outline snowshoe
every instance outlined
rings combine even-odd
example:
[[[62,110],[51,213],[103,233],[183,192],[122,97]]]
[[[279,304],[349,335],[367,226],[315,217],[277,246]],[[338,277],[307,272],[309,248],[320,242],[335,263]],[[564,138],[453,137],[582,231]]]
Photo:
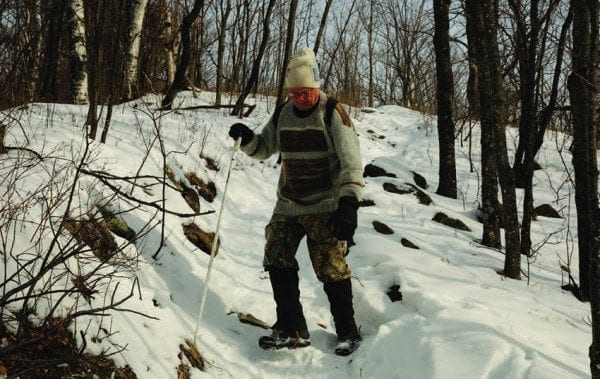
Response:
[[[292,349],[306,347],[310,345],[310,340],[307,332],[294,332],[293,335],[283,330],[274,329],[270,335],[260,337],[258,343],[261,348],[265,350],[273,350],[285,348]]]
[[[347,356],[354,352],[359,346],[362,340],[360,336],[355,336],[357,337],[347,338],[339,341],[334,350],[335,354],[341,356]]]

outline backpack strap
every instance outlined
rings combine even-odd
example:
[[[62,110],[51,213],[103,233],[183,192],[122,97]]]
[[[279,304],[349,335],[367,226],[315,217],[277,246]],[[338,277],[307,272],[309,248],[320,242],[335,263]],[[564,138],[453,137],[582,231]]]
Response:
[[[328,128],[330,128],[333,115],[333,112],[338,102],[335,98],[330,96],[327,100],[325,107],[325,113],[324,120]]]
[[[276,106],[273,115],[273,123],[275,127],[276,128],[277,128],[277,124],[282,110],[285,105],[290,101],[288,100]]]

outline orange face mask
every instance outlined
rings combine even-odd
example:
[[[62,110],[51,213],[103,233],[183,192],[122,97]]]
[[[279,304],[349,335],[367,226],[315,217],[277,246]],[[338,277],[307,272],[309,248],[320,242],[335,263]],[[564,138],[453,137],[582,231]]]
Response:
[[[306,110],[312,107],[318,102],[319,98],[319,88],[295,88],[290,90],[289,95],[292,102],[295,107],[301,110]]]

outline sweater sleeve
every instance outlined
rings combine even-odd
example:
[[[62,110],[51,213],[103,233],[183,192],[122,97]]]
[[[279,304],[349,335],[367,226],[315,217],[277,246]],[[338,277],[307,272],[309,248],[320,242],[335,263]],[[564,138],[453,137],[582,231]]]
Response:
[[[272,115],[267,124],[263,128],[260,133],[254,135],[253,139],[247,144],[242,146],[241,150],[251,157],[260,160],[266,159],[278,151],[276,128],[273,122],[273,117]]]
[[[363,176],[362,159],[360,150],[359,139],[348,115],[341,105],[337,104],[333,113],[331,123],[331,134],[338,158],[340,162],[339,193],[339,197],[348,196],[353,196],[360,200],[362,193],[362,187],[364,187]]]

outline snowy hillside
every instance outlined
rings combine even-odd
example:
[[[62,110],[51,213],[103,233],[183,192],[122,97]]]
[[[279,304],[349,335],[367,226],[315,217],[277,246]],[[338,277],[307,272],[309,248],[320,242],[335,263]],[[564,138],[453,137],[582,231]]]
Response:
[[[588,323],[589,307],[559,287],[567,281],[559,265],[570,259],[573,271],[577,268],[576,256],[568,257],[568,252],[576,251],[576,220],[573,191],[555,145],[564,143],[564,136],[550,133],[537,161],[544,167],[534,174],[535,205],[549,204],[569,218],[540,218],[532,224],[533,248],[540,247],[534,259],[523,258],[523,281],[507,280],[496,273],[503,268],[503,253],[480,245],[482,226],[475,217],[480,195],[478,131],[473,136],[474,173],[469,172],[468,148],[457,145],[458,200],[436,196],[438,148],[435,119],[398,106],[383,106],[362,111],[353,108],[350,112],[360,139],[364,165],[371,164],[383,169],[389,176],[365,177],[364,205],[359,211],[359,224],[348,260],[353,273],[354,306],[364,341],[353,355],[339,358],[332,351],[336,341],[326,296],[311,267],[305,244],[299,250],[301,296],[313,346],[304,349],[269,352],[259,349],[257,339],[268,331],[239,321],[238,314],[249,314],[271,325],[276,315],[268,278],[262,267],[264,228],[271,215],[279,169],[275,156],[264,162],[254,161],[240,152],[236,154],[220,232],[222,242],[214,265],[197,345],[207,362],[205,373],[192,368],[191,377],[276,378],[580,378],[589,377],[588,349],[592,330]],[[106,145],[92,142],[87,170],[101,170],[118,176],[147,175],[162,177],[163,159],[155,131],[160,130],[168,164],[175,178],[185,183],[187,172],[216,185],[216,198],[212,203],[200,197],[200,212],[215,210],[209,215],[190,217],[165,214],[164,225],[153,207],[109,199],[113,191],[87,174],[80,177],[72,215],[85,214],[93,204],[101,203],[114,211],[132,209],[121,215],[131,229],[144,235],[124,251],[139,263],[133,272],[140,282],[134,296],[121,306],[152,317],[130,312],[113,312],[109,318],[83,317],[73,326],[99,338],[86,341],[90,352],[125,350],[113,356],[119,366],[130,365],[139,378],[174,378],[182,360],[179,345],[193,338],[209,257],[186,239],[182,226],[193,222],[208,233],[214,231],[231,153],[227,127],[237,120],[223,111],[174,111],[161,115],[155,110],[161,98],[151,96],[115,108]],[[54,174],[53,184],[70,183],[85,146],[82,129],[88,107],[71,105],[33,104],[11,114],[22,123],[9,129],[6,145],[21,146],[67,159],[62,167],[50,167],[50,159],[40,162],[34,174],[17,181],[22,194],[38,189]],[[161,200],[162,188],[157,185],[144,190],[119,181],[118,188],[148,202]],[[30,237],[37,226],[28,224],[15,230],[13,253],[34,249]],[[166,208],[177,213],[193,213],[178,191],[166,187]],[[258,131],[274,106],[272,98],[269,104],[261,100],[246,123]],[[214,94],[204,92],[197,98],[186,92],[177,97],[183,106],[212,103]],[[454,229],[432,220],[438,211],[462,221],[471,231]],[[131,289],[133,275],[123,275],[107,285],[110,293],[120,281],[118,294],[127,295]],[[10,151],[10,159],[0,159],[3,175],[8,175],[17,158],[29,154],[23,151]],[[27,212],[34,221],[44,207],[41,203]],[[163,225],[166,238],[156,260],[151,257],[159,250]],[[8,200],[6,181],[0,182],[4,202]],[[97,295],[90,304],[97,306],[107,299]],[[416,172],[426,180],[426,186],[415,181]],[[571,158],[565,148],[564,159],[570,168]],[[214,160],[220,170],[210,169],[209,160]],[[425,194],[433,201],[428,206],[422,203]],[[515,150],[512,130],[508,146]],[[16,268],[8,262],[4,264],[9,273]],[[58,204],[56,217],[67,204]],[[116,236],[118,245],[128,241]],[[78,308],[89,306],[79,299]]]

